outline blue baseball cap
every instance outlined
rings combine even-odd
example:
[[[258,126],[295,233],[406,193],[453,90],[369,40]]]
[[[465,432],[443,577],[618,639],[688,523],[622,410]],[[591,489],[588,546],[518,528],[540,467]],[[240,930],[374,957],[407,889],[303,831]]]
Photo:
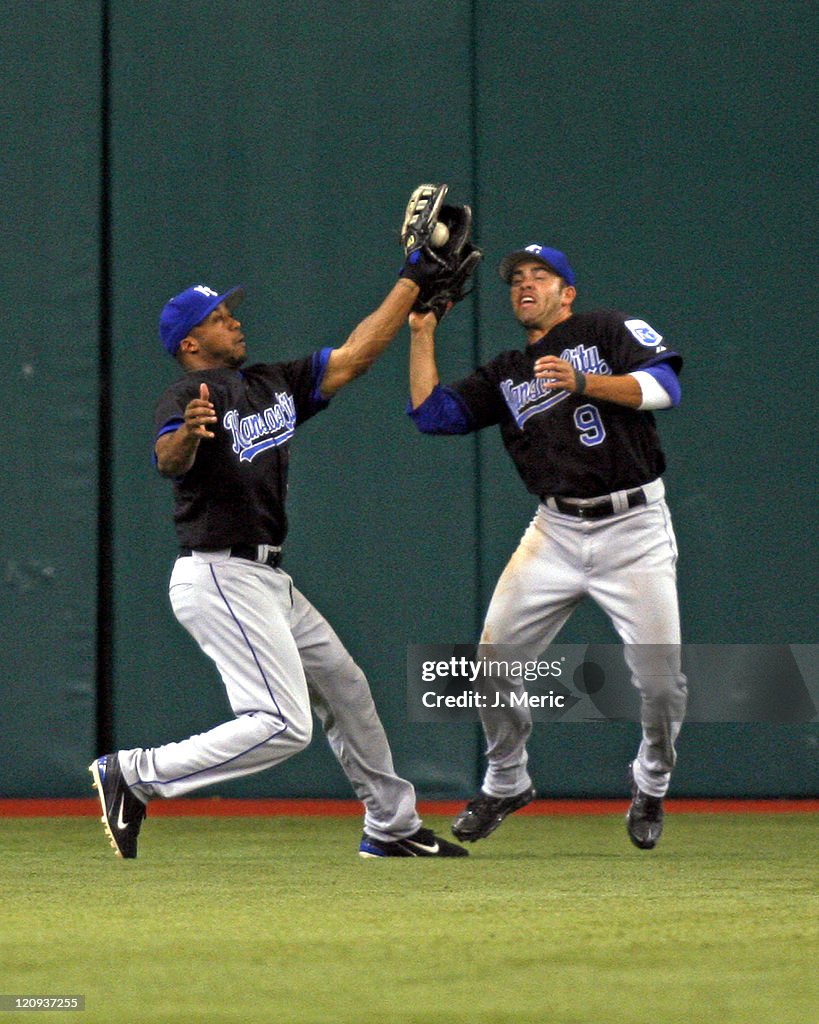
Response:
[[[170,299],[163,308],[159,320],[159,333],[163,345],[170,355],[176,356],[182,340],[189,334],[191,329],[203,321],[220,303],[225,302],[232,313],[245,296],[244,286],[236,286],[221,294],[207,286],[202,284],[192,286]]]
[[[575,274],[566,256],[562,251],[539,244],[533,243],[504,257],[499,264],[498,270],[501,277],[507,284],[511,283],[512,272],[517,264],[528,259],[532,259],[542,262],[547,268],[561,277],[570,285],[575,286]]]

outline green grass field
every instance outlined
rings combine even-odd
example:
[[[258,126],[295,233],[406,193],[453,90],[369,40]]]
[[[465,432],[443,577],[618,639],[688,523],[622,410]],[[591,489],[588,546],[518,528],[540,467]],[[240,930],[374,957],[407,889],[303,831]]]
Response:
[[[286,1024],[428,1024],[691,1024],[805,1024],[819,1020],[817,868],[817,816],[669,816],[661,846],[649,854],[630,847],[620,817],[512,817],[495,836],[474,846],[469,860],[362,860],[357,857],[358,821],[350,818],[147,819],[137,861],[115,859],[95,819],[0,819],[2,922],[0,926],[0,994],[86,995],[86,1010],[67,1019],[89,1022],[282,1022]],[[444,831],[449,822],[429,818],[427,823]]]

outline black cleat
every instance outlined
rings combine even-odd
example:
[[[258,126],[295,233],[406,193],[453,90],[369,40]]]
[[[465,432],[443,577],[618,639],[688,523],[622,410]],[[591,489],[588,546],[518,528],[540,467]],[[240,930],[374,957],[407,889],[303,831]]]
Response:
[[[628,780],[632,795],[632,801],[626,816],[626,825],[629,837],[634,845],[641,849],[653,849],[657,844],[662,834],[664,815],[663,798],[648,796],[639,789],[634,779],[632,762],[628,768]]]
[[[421,828],[410,837],[390,842],[374,838],[363,832],[358,855],[363,858],[402,857],[464,857],[469,855],[467,850],[438,836],[429,829]]]
[[[135,796],[123,779],[119,764],[118,755],[115,753],[102,756],[89,766],[89,770],[94,780],[93,787],[97,789],[103,813],[101,820],[116,855],[126,859],[137,858],[137,838],[143,821],[147,814],[146,805]]]
[[[532,786],[512,797],[501,798],[489,796],[482,791],[466,805],[465,809],[454,819],[451,832],[460,840],[470,842],[487,837],[498,828],[507,815],[522,808],[532,802],[536,797],[536,792]]]

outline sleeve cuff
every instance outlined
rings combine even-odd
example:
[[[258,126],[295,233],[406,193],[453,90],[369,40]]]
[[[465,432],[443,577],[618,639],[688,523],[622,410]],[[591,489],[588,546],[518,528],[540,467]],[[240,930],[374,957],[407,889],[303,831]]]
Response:
[[[326,408],[331,400],[321,395],[321,386],[333,348],[331,347],[325,347],[313,354],[312,359],[312,378],[313,386],[311,392],[311,401],[316,409],[321,409]]]
[[[407,412],[420,432],[429,434],[456,435],[470,433],[474,428],[473,420],[467,405],[461,396],[451,388],[436,385],[425,401],[414,410],[408,400]]]

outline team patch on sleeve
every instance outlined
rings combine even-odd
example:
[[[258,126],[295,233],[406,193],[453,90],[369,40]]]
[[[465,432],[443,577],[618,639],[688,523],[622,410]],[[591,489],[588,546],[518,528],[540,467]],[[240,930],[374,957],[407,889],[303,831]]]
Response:
[[[649,348],[658,348],[664,338],[648,324],[644,320],[638,319],[625,320],[625,325],[638,342],[640,344]]]

